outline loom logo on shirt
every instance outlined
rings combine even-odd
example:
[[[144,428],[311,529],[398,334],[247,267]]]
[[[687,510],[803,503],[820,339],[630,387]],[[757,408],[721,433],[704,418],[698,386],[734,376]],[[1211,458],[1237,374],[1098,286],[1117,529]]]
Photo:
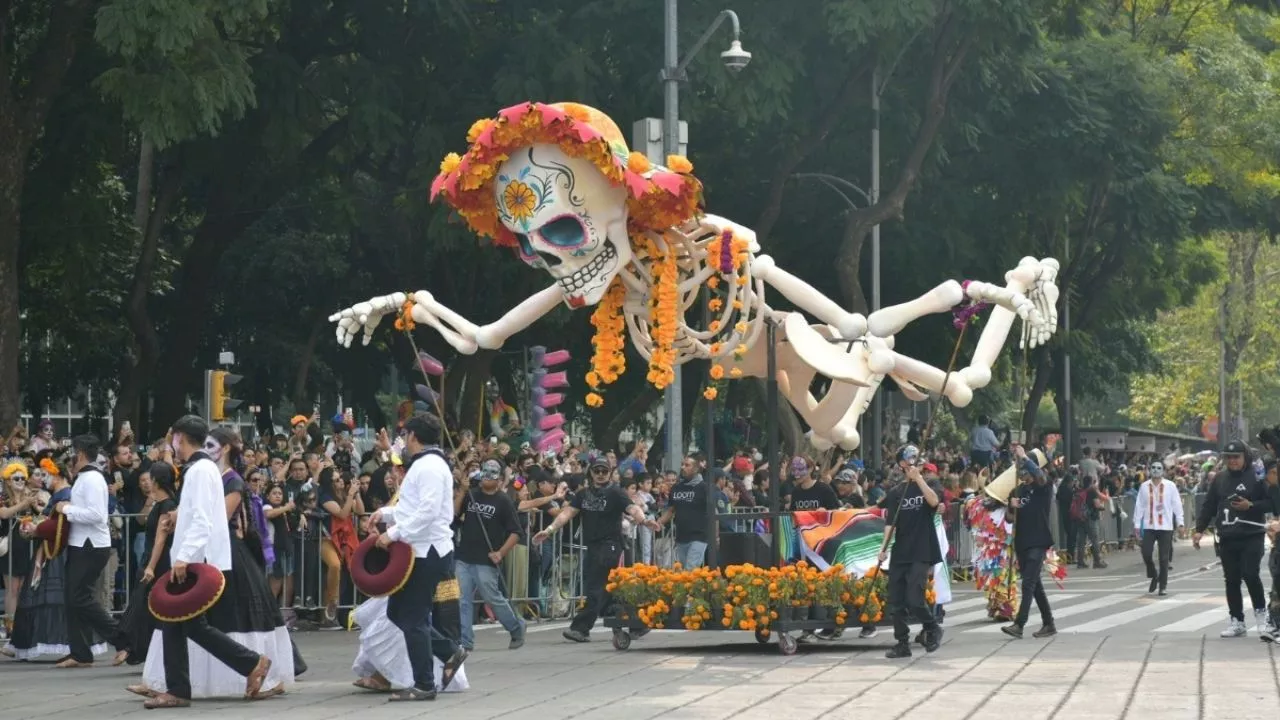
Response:
[[[923,506],[924,502],[923,496],[906,497],[902,501],[902,510],[918,510]]]
[[[671,499],[673,502],[686,503],[690,503],[696,501],[696,492],[693,490],[672,491]]]
[[[481,503],[471,500],[468,505],[467,511],[475,514],[486,519],[492,519],[496,514],[496,504]]]
[[[807,500],[799,500],[794,503],[794,510],[815,510],[821,508],[821,501],[817,499],[809,499]]]

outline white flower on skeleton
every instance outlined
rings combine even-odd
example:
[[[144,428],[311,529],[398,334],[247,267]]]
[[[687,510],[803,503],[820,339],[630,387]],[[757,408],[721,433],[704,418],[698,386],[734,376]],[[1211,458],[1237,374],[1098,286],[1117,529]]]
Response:
[[[558,283],[570,308],[594,305],[600,301],[618,272],[632,260],[632,253],[627,231],[626,188],[614,186],[589,160],[567,156],[558,146],[541,144],[518,149],[499,168],[494,188],[500,221],[516,236],[520,258],[532,267],[546,270]]]

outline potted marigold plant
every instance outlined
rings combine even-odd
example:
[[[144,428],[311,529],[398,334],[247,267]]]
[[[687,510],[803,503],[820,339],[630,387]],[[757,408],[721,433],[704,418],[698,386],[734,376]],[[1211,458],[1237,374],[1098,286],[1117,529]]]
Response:
[[[841,606],[840,599],[845,583],[842,566],[834,566],[818,575],[814,583],[815,590],[813,594],[810,617],[815,620],[823,621],[833,617]]]

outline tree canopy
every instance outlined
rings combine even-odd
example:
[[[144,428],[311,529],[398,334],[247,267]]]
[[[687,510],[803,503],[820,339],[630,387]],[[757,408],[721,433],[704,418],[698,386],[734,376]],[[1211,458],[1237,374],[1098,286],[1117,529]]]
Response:
[[[114,414],[154,433],[199,397],[201,370],[215,366],[219,350],[234,350],[246,402],[285,412],[345,400],[381,423],[392,363],[402,384],[412,360],[404,338],[384,330],[369,348],[339,350],[327,314],[377,293],[424,288],[475,322],[489,321],[546,285],[546,277],[472,236],[443,206],[427,203],[427,190],[445,152],[459,150],[471,122],[516,102],[574,100],[601,108],[621,125],[661,113],[661,12],[642,0],[408,3],[296,0],[69,0],[16,5],[0,39],[0,133],[13,140],[0,149],[0,424],[11,425],[21,408],[39,416],[49,399],[93,391],[98,415]],[[1002,354],[996,384],[1025,384],[1016,405],[1025,430],[1035,430],[1041,398],[1061,394],[1062,353],[1072,352],[1076,397],[1110,397],[1133,381],[1135,414],[1169,426],[1205,409],[1205,389],[1175,408],[1138,410],[1174,363],[1163,328],[1205,321],[1230,272],[1225,239],[1274,235],[1280,163],[1275,64],[1280,27],[1269,4],[1205,0],[833,0],[816,12],[808,4],[745,0],[735,5],[753,61],[742,73],[727,74],[716,55],[727,32],[694,58],[681,91],[681,117],[690,125],[690,156],[706,189],[707,210],[753,227],[778,263],[850,308],[866,311],[871,269],[867,241],[872,226],[882,225],[884,304],[907,300],[949,278],[997,281],[1024,255],[1058,256],[1073,327],[1040,352]],[[587,317],[562,310],[510,340],[505,351],[459,358],[432,332],[418,332],[418,345],[446,361],[449,410],[467,427],[479,421],[483,382],[496,376],[509,402],[521,399],[521,347],[536,344],[570,348],[576,385],[591,353]],[[603,446],[646,417],[660,396],[629,372],[605,408],[566,407]],[[945,317],[918,322],[898,337],[898,350],[943,367],[956,337]],[[680,43],[689,48],[719,9],[687,2],[680,13]],[[881,194],[870,199],[872,94],[879,94]],[[1234,376],[1245,382],[1267,335],[1250,325]],[[736,383],[721,399],[727,417],[760,399],[758,387]],[[683,412],[693,413],[705,367],[690,366]],[[790,415],[783,420],[793,443],[802,429]]]

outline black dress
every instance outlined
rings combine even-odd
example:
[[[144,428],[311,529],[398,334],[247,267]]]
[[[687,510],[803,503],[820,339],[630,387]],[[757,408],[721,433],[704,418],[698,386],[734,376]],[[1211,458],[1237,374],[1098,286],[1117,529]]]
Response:
[[[132,592],[119,628],[131,641],[131,648],[127,662],[131,665],[138,665],[145,661],[153,632],[158,626],[148,607],[148,595],[155,582],[142,582],[140,569],[138,583]],[[178,502],[170,497],[153,505],[146,524],[145,539],[147,555],[143,561],[143,569],[150,563],[150,555],[153,550],[160,521],[165,514],[177,509]],[[154,576],[159,577],[170,569],[170,551],[172,547],[172,534],[170,534],[155,565]]]

